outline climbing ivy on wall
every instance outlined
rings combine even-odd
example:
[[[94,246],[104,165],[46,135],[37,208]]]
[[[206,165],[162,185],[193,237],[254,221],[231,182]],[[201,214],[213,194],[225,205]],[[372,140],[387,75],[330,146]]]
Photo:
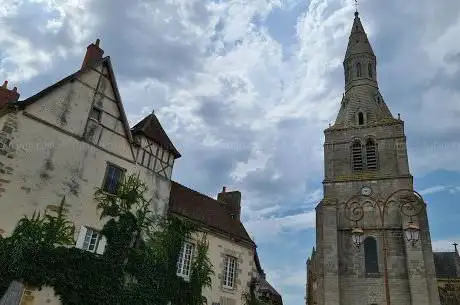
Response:
[[[205,234],[197,243],[197,256],[192,265],[190,280],[186,281],[176,275],[176,264],[183,241],[199,229],[188,221],[172,217],[159,217],[150,210],[150,201],[144,197],[148,187],[136,176],[132,175],[125,178],[115,195],[108,194],[97,188],[95,198],[102,219],[107,220],[101,232],[107,239],[107,244],[104,254],[100,255],[74,248],[74,226],[67,218],[68,207],[64,198],[58,206],[52,205],[48,206],[44,214],[35,213],[30,217],[22,217],[10,237],[0,238],[0,296],[4,294],[11,281],[19,281],[36,288],[51,286],[60,298],[63,305],[126,305],[167,305],[170,301],[172,305],[203,305],[202,288],[211,285],[212,266],[207,255],[208,245]]]

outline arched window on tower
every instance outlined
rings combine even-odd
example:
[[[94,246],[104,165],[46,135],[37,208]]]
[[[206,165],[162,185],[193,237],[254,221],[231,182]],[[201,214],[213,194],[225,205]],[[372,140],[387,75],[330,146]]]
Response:
[[[359,112],[358,115],[358,125],[363,125],[364,123],[364,114],[361,112]]]
[[[363,164],[362,147],[361,142],[358,140],[356,140],[352,145],[351,154],[352,152],[352,168],[354,171],[358,171],[363,170]]]
[[[367,237],[364,241],[364,246],[365,268],[365,272],[368,273],[378,273],[379,271],[378,262],[377,243],[375,238],[373,237]]]
[[[368,139],[366,142],[366,161],[367,169],[372,170],[376,170],[377,168],[377,151],[375,141],[371,139]]]
[[[368,72],[369,78],[373,78],[373,68],[372,63],[369,63],[368,66]]]
[[[361,77],[362,72],[361,69],[361,65],[362,64],[358,63],[356,65],[356,73],[357,77]]]

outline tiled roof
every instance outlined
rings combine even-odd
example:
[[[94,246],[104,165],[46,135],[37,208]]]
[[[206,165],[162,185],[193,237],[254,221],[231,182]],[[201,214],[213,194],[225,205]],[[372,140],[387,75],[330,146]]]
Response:
[[[248,242],[255,246],[254,242],[252,241],[240,220],[233,218],[224,203],[186,187],[176,182],[172,181],[169,203],[169,211],[170,213],[185,217],[198,223],[210,229],[237,239]]]
[[[152,113],[146,117],[134,126],[131,130],[133,134],[142,134],[154,141],[164,148],[173,153],[176,159],[181,156],[177,149],[176,149],[164,130],[161,125],[157,117]]]
[[[264,278],[260,278],[258,281],[259,285],[259,288],[261,292],[267,291],[271,295],[272,303],[272,304],[277,305],[281,305],[283,304],[281,295],[280,295],[274,287]]]
[[[437,278],[460,278],[459,268],[460,270],[460,262],[459,255],[455,252],[433,252],[436,274]]]
[[[259,278],[257,279],[258,287],[259,288],[261,292],[268,291],[271,296],[274,305],[282,305],[282,298],[280,294],[278,292],[266,279],[266,275],[261,266],[260,261],[257,250],[254,253],[254,259],[257,271],[259,274]]]

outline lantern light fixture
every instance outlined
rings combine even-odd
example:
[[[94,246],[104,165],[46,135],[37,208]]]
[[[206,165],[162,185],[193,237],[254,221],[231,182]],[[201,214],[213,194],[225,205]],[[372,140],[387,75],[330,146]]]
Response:
[[[416,246],[415,245],[420,238],[420,228],[411,221],[410,221],[408,225],[404,230],[405,236],[408,241],[412,243],[412,246]]]

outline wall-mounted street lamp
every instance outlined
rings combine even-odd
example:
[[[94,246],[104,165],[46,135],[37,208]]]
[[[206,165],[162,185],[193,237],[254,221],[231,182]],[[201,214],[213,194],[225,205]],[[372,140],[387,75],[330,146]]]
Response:
[[[415,246],[417,242],[420,238],[420,228],[411,221],[410,221],[408,225],[404,230],[405,236],[408,241],[411,242],[412,246]]]
[[[415,191],[410,189],[401,189],[396,191],[391,194],[384,200],[375,196],[371,196],[372,192],[371,188],[367,186],[362,188],[360,195],[352,196],[345,204],[345,216],[351,221],[355,223],[351,231],[351,235],[353,246],[358,250],[363,242],[364,236],[364,230],[357,223],[364,218],[364,207],[366,204],[378,210],[381,222],[381,226],[383,239],[383,255],[384,277],[386,304],[391,305],[390,296],[390,291],[388,279],[388,272],[387,253],[388,249],[386,236],[385,223],[385,216],[387,208],[390,204],[394,204],[399,207],[402,214],[409,218],[408,225],[403,229],[405,237],[411,244],[413,248],[420,239],[420,229],[412,220],[412,218],[419,215],[425,208],[425,203],[421,195]]]
[[[362,228],[358,227],[354,227],[352,230],[352,241],[353,245],[357,248],[359,248],[363,241],[364,237],[364,232]]]

